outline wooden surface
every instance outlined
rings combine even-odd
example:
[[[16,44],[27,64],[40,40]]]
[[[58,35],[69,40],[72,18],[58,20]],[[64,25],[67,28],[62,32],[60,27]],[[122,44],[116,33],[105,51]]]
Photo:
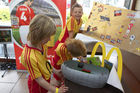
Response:
[[[134,54],[123,50],[120,51],[122,51],[123,61],[123,62],[128,69],[129,69],[132,74],[133,72],[133,76],[139,80],[140,82],[140,56]]]
[[[120,51],[122,51],[123,61],[124,65],[123,66],[122,83],[125,91],[127,92],[125,93],[128,93],[129,90],[129,93],[140,93],[139,91],[140,89],[140,56],[134,54],[123,50]]]
[[[140,83],[139,82],[130,70],[124,65],[123,66],[123,70],[122,81],[122,85],[124,89],[125,93],[139,93],[140,87]]]

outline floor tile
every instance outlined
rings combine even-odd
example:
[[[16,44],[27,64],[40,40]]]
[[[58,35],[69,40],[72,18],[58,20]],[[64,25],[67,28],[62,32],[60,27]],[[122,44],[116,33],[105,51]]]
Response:
[[[27,73],[29,72],[23,72],[22,77],[21,75],[21,79],[28,79],[29,74]]]
[[[14,46],[12,42],[11,44],[6,44],[7,46],[7,50],[9,58],[15,58]],[[4,52],[4,48],[3,44],[0,44],[0,57],[5,57]]]
[[[10,93],[10,92],[14,86],[14,84],[12,83],[0,83],[0,93]],[[19,91],[19,93],[20,93],[20,92]]]
[[[15,71],[17,70],[8,70],[5,74],[3,78],[2,77],[2,76],[4,72],[5,71],[0,71],[0,83],[5,83],[3,82],[10,83],[16,83],[19,78],[21,77],[22,73],[20,72]]]
[[[18,81],[11,92],[9,93],[29,93],[28,90],[28,84],[27,86],[28,79],[19,79]]]

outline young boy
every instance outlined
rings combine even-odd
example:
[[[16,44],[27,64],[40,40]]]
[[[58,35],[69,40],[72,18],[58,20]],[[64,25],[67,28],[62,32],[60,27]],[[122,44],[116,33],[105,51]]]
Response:
[[[59,89],[55,87],[50,84],[49,84],[52,71],[57,74],[58,76],[59,74],[61,72],[54,69],[52,70],[52,67],[49,62],[48,62],[43,54],[44,49],[43,46],[45,44],[49,41],[51,36],[55,34],[56,30],[56,27],[54,23],[51,18],[47,17],[49,16],[38,14],[40,15],[36,15],[32,20],[29,26],[29,31],[27,39],[27,43],[24,48],[21,57],[21,61],[25,68],[28,70],[29,74],[28,83],[29,93],[48,93],[46,92],[50,91],[54,93],[63,93],[67,91],[68,89],[67,87],[63,86],[62,85]]]
[[[71,60],[72,60],[73,56],[74,57],[86,56],[86,48],[84,44],[81,40],[72,39],[68,39],[64,42],[66,43],[59,43],[59,44],[56,49],[55,52],[54,58],[52,64],[55,69],[59,70],[61,69],[61,65],[62,65],[64,61]],[[53,74],[54,78],[50,81],[52,81],[51,84],[55,86],[60,87],[62,80],[63,79],[58,77],[58,75],[54,74]]]
[[[83,10],[81,5],[77,3],[75,3],[72,7],[72,16],[70,18],[67,22],[67,23],[62,32],[61,32],[57,42],[55,44],[54,48],[56,48],[57,47],[59,43],[64,43],[67,38],[75,38],[76,34],[80,32],[80,29],[83,22],[81,18],[83,14]]]

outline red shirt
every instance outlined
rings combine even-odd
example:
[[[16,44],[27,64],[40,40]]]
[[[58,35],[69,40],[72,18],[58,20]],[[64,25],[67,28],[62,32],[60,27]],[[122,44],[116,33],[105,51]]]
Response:
[[[29,6],[23,5],[19,6],[18,6],[16,11],[16,15],[19,19],[19,26],[24,25],[29,25],[29,24],[31,20],[34,16],[35,15],[33,9],[32,10]]]
[[[31,19],[33,19],[34,15],[35,17],[34,11],[30,6],[31,14]]]

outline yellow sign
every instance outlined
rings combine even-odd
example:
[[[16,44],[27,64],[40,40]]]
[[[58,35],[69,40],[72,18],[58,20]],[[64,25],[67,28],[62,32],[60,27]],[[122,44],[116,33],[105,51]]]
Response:
[[[139,16],[137,12],[126,9],[119,8],[107,5],[102,4],[100,3],[94,2],[93,5],[93,7],[91,11],[87,22],[85,26],[85,30],[88,32],[84,34],[87,35],[102,41],[125,50],[135,54],[140,55],[140,52],[136,51],[136,48],[140,47],[140,32],[139,34],[140,25],[139,27],[140,21],[140,13]]]

